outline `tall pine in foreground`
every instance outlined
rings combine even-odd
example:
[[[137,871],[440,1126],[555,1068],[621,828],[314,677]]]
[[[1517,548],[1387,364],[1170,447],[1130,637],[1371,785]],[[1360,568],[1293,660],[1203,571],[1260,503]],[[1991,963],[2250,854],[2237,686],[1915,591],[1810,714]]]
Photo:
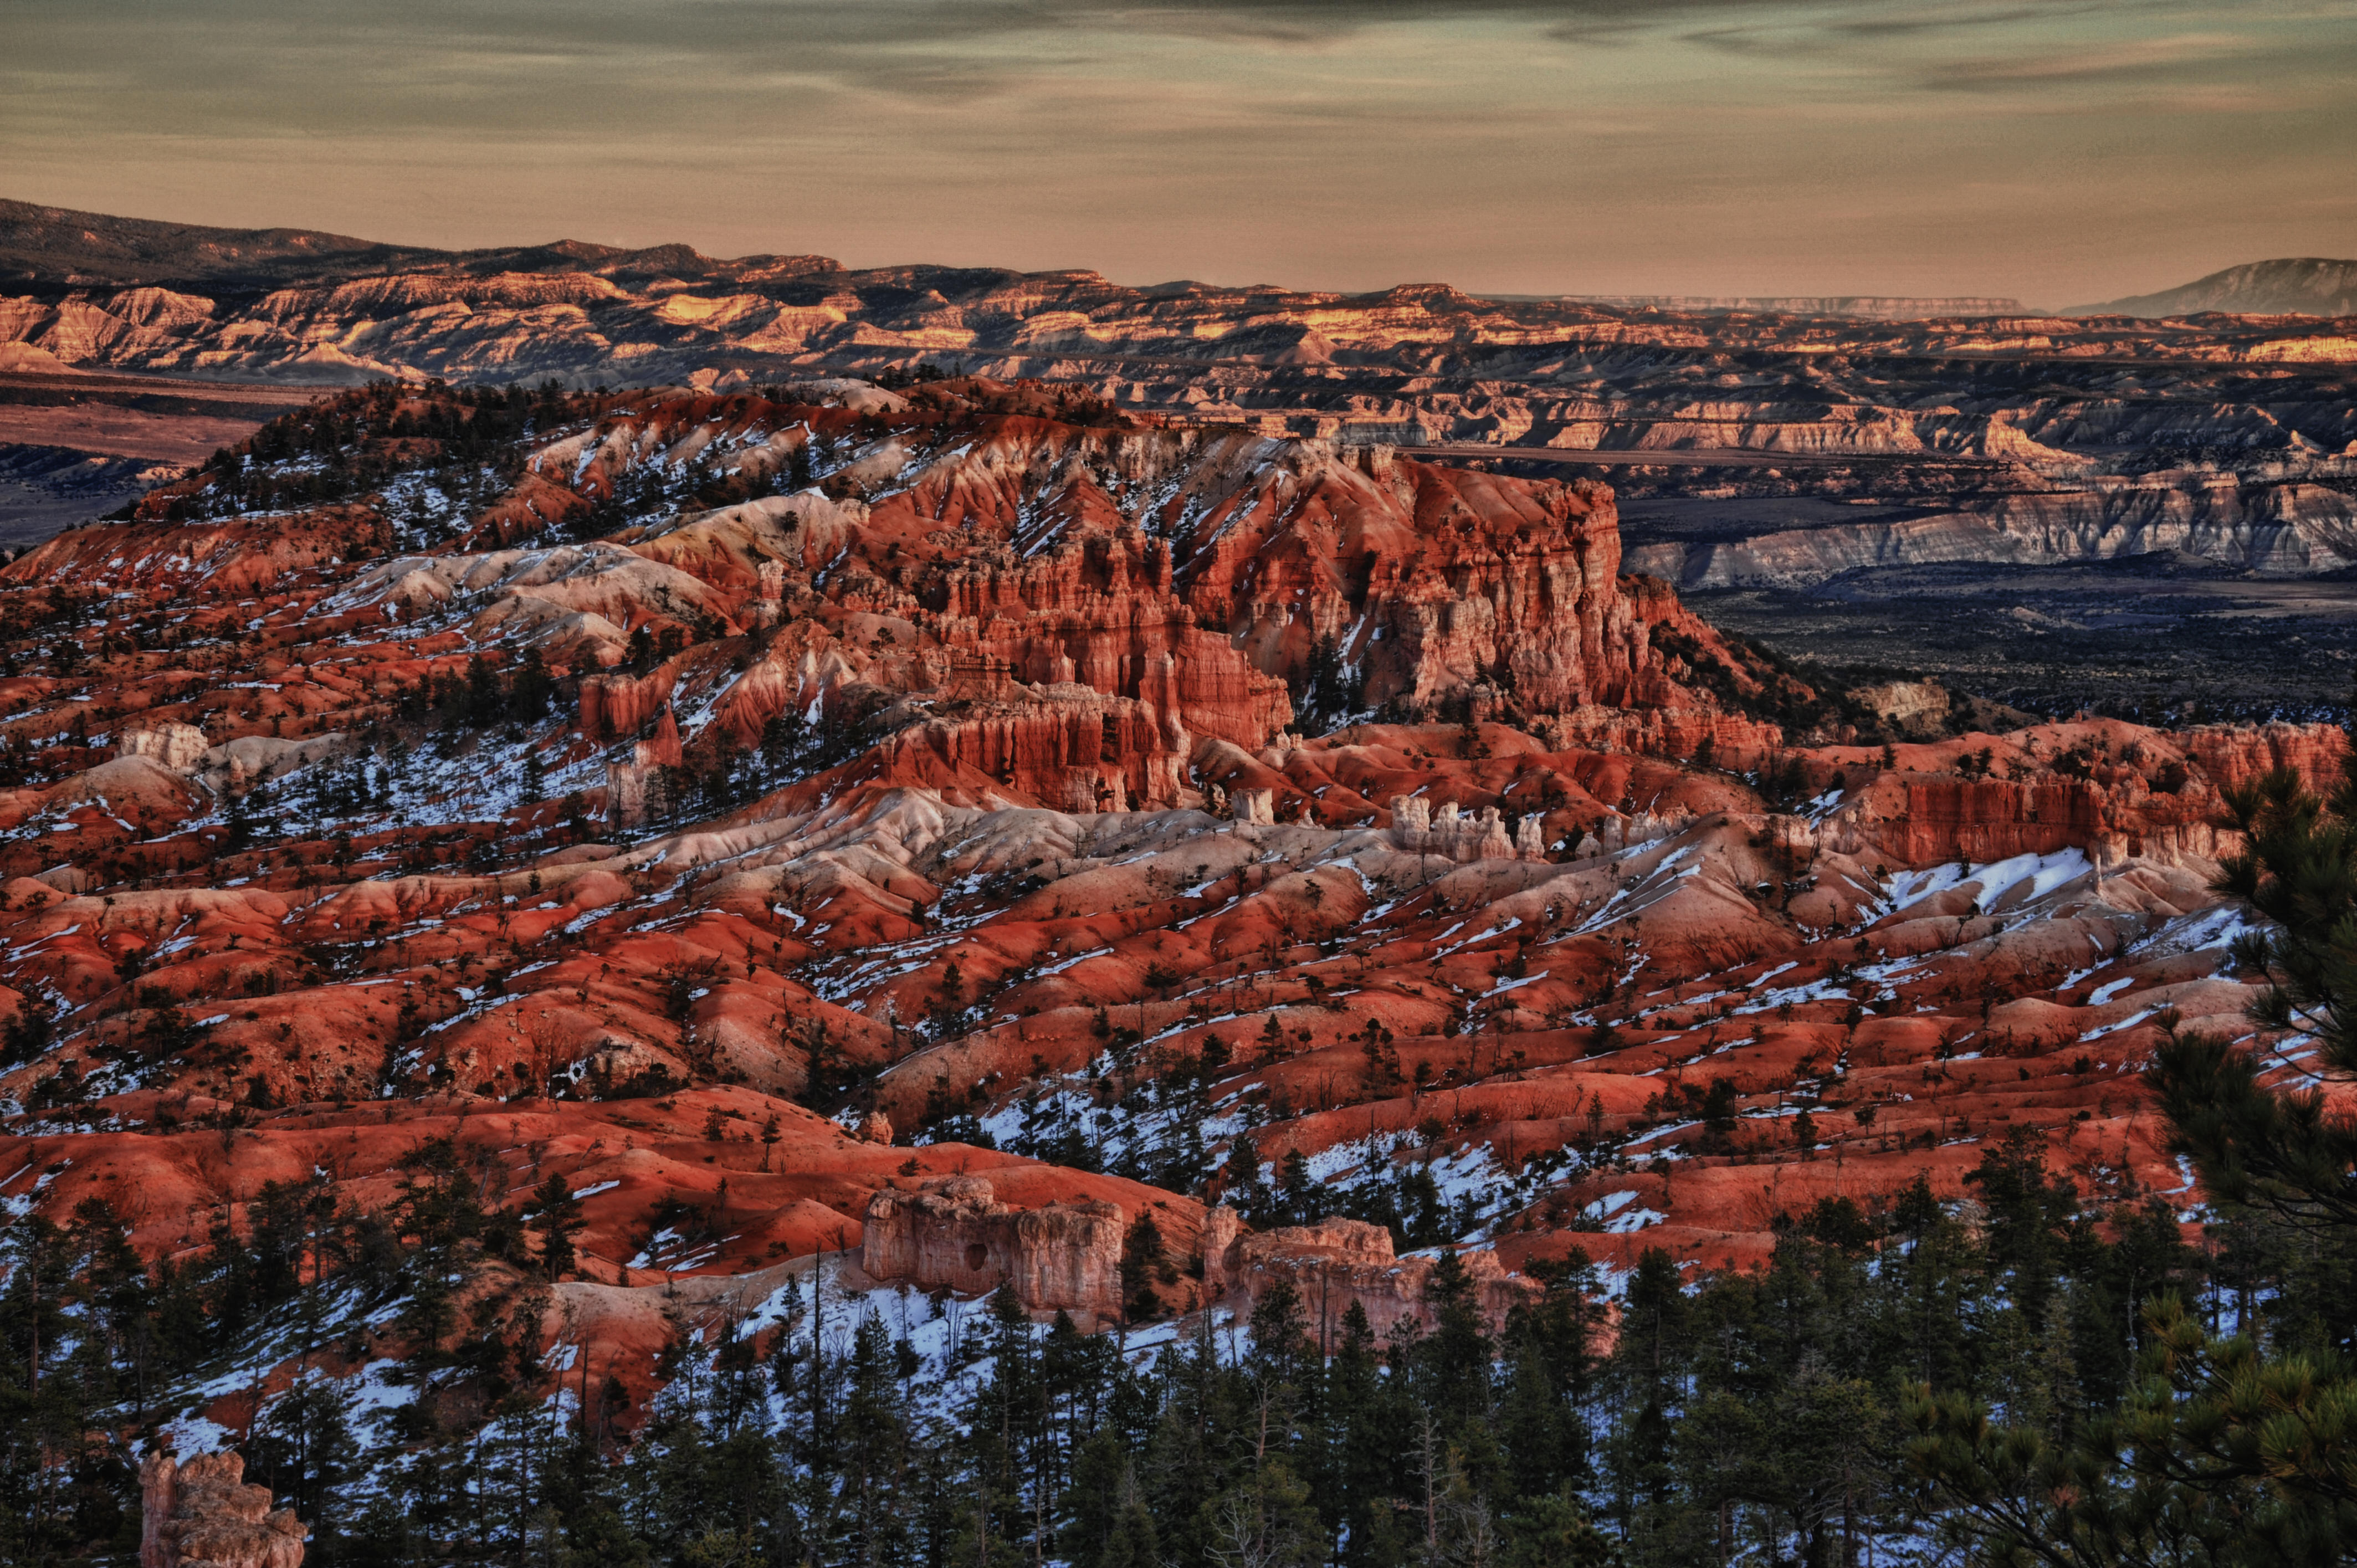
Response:
[[[2010,1412],[2002,1421],[1966,1393],[1921,1391],[1912,1404],[1914,1465],[1996,1562],[2090,1568],[2169,1563],[2289,1565],[2346,1563],[2357,1553],[2357,1123],[2328,1104],[2321,1079],[2357,1077],[2357,711],[2339,786],[2320,797],[2284,768],[2225,796],[2242,845],[2214,885],[2265,924],[2235,940],[2234,958],[2266,985],[2252,1010],[2258,1044],[2170,1029],[2146,1076],[2170,1129],[2172,1151],[2191,1159],[2244,1260],[2274,1288],[2243,1294],[2229,1322],[2206,1326],[2179,1294],[2163,1293],[2146,1307],[2144,1352],[2118,1406],[2066,1434]]]

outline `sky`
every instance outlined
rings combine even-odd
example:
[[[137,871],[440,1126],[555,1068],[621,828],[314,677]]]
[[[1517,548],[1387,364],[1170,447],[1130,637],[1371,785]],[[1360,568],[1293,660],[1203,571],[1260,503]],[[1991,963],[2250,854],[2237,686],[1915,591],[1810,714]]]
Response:
[[[1134,285],[1183,278],[1352,291],[1430,280],[1501,294],[1993,294],[2054,307],[2169,287],[2231,264],[2277,256],[2357,256],[2357,0],[2245,5],[2184,0],[1389,0],[1121,4],[1114,0],[0,0],[0,196],[115,214],[237,227],[288,225],[449,248],[577,239],[631,245],[683,241],[712,254],[822,252],[856,266],[915,262],[1095,270]]]

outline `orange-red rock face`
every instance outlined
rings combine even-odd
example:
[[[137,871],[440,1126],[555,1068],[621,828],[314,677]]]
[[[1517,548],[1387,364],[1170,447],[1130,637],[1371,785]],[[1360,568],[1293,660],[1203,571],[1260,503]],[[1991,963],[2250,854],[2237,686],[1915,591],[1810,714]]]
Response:
[[[219,246],[187,235],[124,272],[92,274],[80,253],[16,252],[38,286],[0,303],[0,369],[45,370],[50,408],[15,407],[19,437],[70,447],[87,440],[185,463],[243,433],[214,416],[137,414],[135,446],[107,403],[196,392],[192,385],[98,389],[66,367],[234,376],[254,396],[267,382],[350,385],[391,375],[477,383],[555,376],[576,387],[633,380],[736,390],[824,374],[906,372],[923,365],[1003,377],[1051,376],[1179,423],[1277,435],[1480,450],[1501,463],[1612,463],[1634,487],[1728,494],[1907,499],[1909,516],[1831,514],[1792,527],[1768,509],[1697,537],[1653,537],[1631,557],[1638,570],[1692,589],[1811,585],[1852,571],[1968,562],[2071,564],[2180,551],[2266,576],[2325,574],[2357,561],[2345,469],[2357,420],[2347,369],[2357,354],[2348,326],[2318,317],[2027,317],[2007,300],[1843,298],[1495,300],[1427,284],[1357,295],[1182,285],[1138,290],[1088,273],[899,266],[857,271],[820,257],[714,259],[674,246],[636,253],[372,252],[273,258],[270,288],[218,289]],[[1552,635],[1522,646],[1511,634],[1524,604],[1582,595],[1559,562],[1438,564],[1448,607],[1419,587],[1381,607],[1461,674],[1504,648],[1550,703],[1592,671],[1591,621],[1576,665]],[[527,477],[473,514],[508,543],[587,512],[572,469]],[[786,460],[800,437],[764,430],[752,444],[699,446],[739,466]],[[839,388],[853,412],[899,413],[903,396],[880,387]],[[587,472],[633,464],[636,427],[588,456]],[[203,406],[253,417],[266,413],[217,386]],[[51,212],[37,221],[69,236],[106,219]],[[1031,401],[1041,416],[1080,401],[1069,385]],[[990,488],[971,473],[936,485],[935,497]],[[1263,635],[1288,638],[1311,606],[1295,614]]]
[[[1437,1261],[1430,1257],[1397,1258],[1388,1229],[1355,1219],[1327,1219],[1313,1226],[1286,1227],[1257,1234],[1244,1233],[1233,1210],[1216,1209],[1207,1223],[1204,1240],[1206,1287],[1216,1298],[1224,1294],[1241,1314],[1247,1314],[1279,1283],[1291,1286],[1311,1332],[1322,1347],[1332,1342],[1354,1305],[1364,1315],[1376,1339],[1385,1338],[1403,1319],[1431,1326],[1430,1288]],[[1506,1273],[1494,1251],[1483,1250],[1459,1253],[1459,1262],[1470,1277],[1476,1304],[1491,1332],[1501,1330],[1512,1308],[1536,1300],[1542,1288],[1533,1280]]]
[[[1724,666],[1739,690],[1768,681],[1663,594],[1622,584],[1609,494],[1592,485],[1534,484],[1428,467],[1371,452],[1112,424],[1075,426],[1032,415],[1022,393],[976,387],[968,400],[934,389],[896,416],[866,415],[867,447],[818,490],[763,499],[625,535],[633,553],[694,578],[733,624],[775,624],[761,658],[728,682],[716,707],[720,739],[750,746],[780,714],[821,721],[894,700],[914,703],[883,776],[980,796],[992,785],[1080,811],[1189,801],[1194,743],[1207,737],[1257,750],[1294,718],[1285,683],[1302,682],[1328,644],[1364,704],[1422,707],[1469,692],[1534,713],[1650,714],[1661,746],[1728,726],[1731,748],[1763,737],[1676,682],[1689,657]],[[851,436],[838,414],[710,398],[676,399],[603,419],[588,435],[551,444],[533,471],[569,473],[588,495],[615,494],[640,466],[728,441],[745,454],[743,471],[772,476],[817,447],[839,458]],[[583,682],[582,724],[597,737],[641,731],[685,673],[668,664],[648,675],[602,674]],[[654,624],[652,614],[608,613],[614,624]],[[1653,647],[1665,628],[1686,657]]]
[[[2223,852],[2222,789],[2290,767],[2312,788],[2330,788],[2346,751],[2345,736],[2332,726],[2208,726],[2161,734],[2114,720],[2040,728],[2008,736],[1968,736],[1932,746],[1898,747],[1900,772],[1883,775],[1863,792],[1851,792],[1826,825],[1838,840],[1887,854],[1891,864],[1914,865],[1951,859],[1982,862],[2078,845],[2106,863],[2133,858],[2212,860]],[[1840,780],[1870,765],[1862,751],[1828,747],[1813,757],[1814,777]],[[1982,777],[1968,778],[1953,771],[1968,761]]]
[[[306,1529],[290,1510],[274,1510],[269,1488],[242,1483],[243,1461],[235,1452],[197,1455],[181,1465],[168,1453],[155,1451],[142,1464],[143,1538],[140,1553],[141,1568],[300,1568],[305,1552]]]
[[[1201,521],[1179,538],[1180,575],[1198,610],[1226,621],[1265,668],[1300,669],[1323,638],[1362,672],[1370,706],[1398,699],[1422,703],[1487,680],[1508,686],[1537,711],[1562,711],[1587,703],[1663,706],[1677,695],[1650,646],[1649,629],[1619,585],[1620,540],[1609,492],[1594,485],[1538,485],[1412,463],[1378,449],[1340,453],[1309,442],[1225,496],[1205,496]]]
[[[870,1201],[864,1218],[860,1265],[877,1281],[982,1295],[1006,1284],[1033,1307],[1068,1311],[1082,1325],[1114,1322],[1123,1316],[1122,1263],[1126,1226],[1121,1206],[1099,1199],[1020,1210],[996,1200],[991,1180],[982,1176],[955,1176],[932,1180],[918,1192],[880,1191]]]
[[[1386,1323],[1417,1312],[1430,1264],[1358,1216],[1390,1213],[1418,1245],[1478,1237],[1477,1290],[1493,1316],[1520,1298],[1522,1264],[1577,1247],[1616,1263],[1653,1244],[1708,1264],[1760,1256],[1783,1216],[1835,1193],[1872,1205],[1925,1173],[1953,1197],[1982,1140],[2029,1127],[2091,1192],[2184,1192],[2134,1076],[2164,1015],[2246,1033],[2213,873],[2220,790],[2280,764],[2321,779],[2339,765],[2337,731],[2056,725],[1891,750],[1785,733],[1742,700],[1805,712],[1811,695],[1715,637],[1660,586],[1620,576],[1610,497],[1330,448],[1130,424],[1040,389],[972,383],[849,406],[645,393],[546,406],[513,489],[461,510],[433,474],[354,436],[384,491],[285,516],[210,519],[203,480],[152,499],[144,521],[77,530],[0,572],[0,1021],[7,1024],[0,1194],[60,1215],[103,1198],[151,1258],[252,1223],[266,1183],[321,1183],[338,1204],[380,1212],[434,1147],[511,1208],[552,1175],[582,1196],[576,1268],[556,1291],[636,1398],[650,1387],[671,1282],[761,1283],[821,1251],[873,1285],[1016,1293],[1037,1308],[1116,1317],[1128,1228],[1153,1215],[1172,1256],[1162,1303],[1252,1302],[1278,1280]],[[1364,704],[1329,734],[1301,737],[1291,694],[1342,671]],[[354,395],[338,428],[443,417],[415,391]],[[1328,1203],[1297,1216],[1267,1197],[1297,1154]],[[481,1266],[513,1284],[537,1268],[535,1243]]]

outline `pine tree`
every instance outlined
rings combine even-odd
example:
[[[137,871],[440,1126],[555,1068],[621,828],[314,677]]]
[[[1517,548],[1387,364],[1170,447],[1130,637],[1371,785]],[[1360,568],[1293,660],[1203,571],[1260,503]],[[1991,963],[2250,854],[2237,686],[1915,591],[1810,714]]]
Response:
[[[551,1281],[561,1280],[578,1267],[572,1236],[584,1227],[580,1200],[572,1194],[566,1178],[553,1173],[533,1191],[531,1200],[534,1227],[542,1231],[544,1239],[541,1261],[542,1271]]]
[[[1331,1481],[1329,1509],[1348,1533],[1343,1560],[1353,1568],[1378,1568],[1396,1560],[1392,1542],[1392,1511],[1388,1501],[1402,1490],[1400,1445],[1410,1401],[1399,1380],[1383,1378],[1370,1323],[1361,1305],[1354,1299],[1342,1316],[1337,1345],[1326,1372],[1325,1442]]]
[[[791,703],[766,721],[761,731],[759,746],[761,759],[766,769],[774,778],[789,778],[802,758],[809,745],[809,727],[801,710]]]
[[[1113,1431],[1102,1428],[1081,1444],[1073,1455],[1068,1498],[1071,1514],[1060,1538],[1061,1548],[1075,1568],[1149,1568],[1157,1562],[1155,1529],[1129,1455]]]
[[[1536,1304],[1517,1307],[1508,1322],[1504,1345],[1505,1380],[1499,1414],[1499,1432],[1506,1452],[1512,1494],[1534,1505],[1572,1477],[1583,1477],[1588,1469],[1585,1406],[1594,1371],[1593,1344],[1599,1329],[1592,1299],[1596,1281],[1582,1256],[1570,1267],[1544,1271],[1546,1292]]]
[[[1622,1559],[1616,1543],[1595,1526],[1574,1487],[1566,1483],[1555,1490],[1526,1501],[1505,1521],[1505,1547],[1499,1560],[1502,1568],[1618,1568]]]
[[[1277,1189],[1291,1224],[1305,1226],[1315,1224],[1326,1217],[1326,1192],[1310,1169],[1307,1156],[1301,1149],[1296,1147],[1288,1150],[1281,1165]]]
[[[1200,1507],[1195,1528],[1207,1561],[1218,1568],[1308,1568],[1325,1558],[1325,1543],[1307,1488],[1282,1457],[1269,1457]]]
[[[506,709],[506,694],[496,669],[479,653],[469,654],[466,667],[463,689],[458,700],[458,720],[468,727],[479,728],[497,723]]]
[[[1155,1286],[1169,1265],[1167,1249],[1158,1227],[1150,1214],[1142,1214],[1128,1227],[1120,1268],[1125,1312],[1133,1318],[1150,1320],[1161,1316],[1162,1306]]]
[[[538,644],[527,645],[516,671],[509,683],[506,704],[507,717],[521,723],[535,723],[547,715],[555,694],[555,685]]]
[[[1493,1348],[1483,1321],[1480,1304],[1472,1281],[1455,1251],[1444,1251],[1437,1262],[1426,1286],[1426,1304],[1433,1322],[1432,1332],[1417,1346],[1416,1372],[1426,1402],[1440,1419],[1443,1432],[1451,1441],[1461,1441],[1475,1426],[1485,1426],[1491,1412]]]
[[[842,1535],[838,1561],[866,1568],[904,1560],[909,1541],[909,1523],[899,1498],[908,1473],[909,1437],[888,1336],[880,1316],[864,1318],[854,1336],[841,1421],[842,1440],[840,1467]]]
[[[245,1446],[249,1479],[267,1487],[318,1532],[335,1534],[343,1513],[341,1485],[352,1474],[361,1453],[350,1423],[350,1397],[334,1379],[319,1377],[307,1380],[271,1403],[256,1423]]]

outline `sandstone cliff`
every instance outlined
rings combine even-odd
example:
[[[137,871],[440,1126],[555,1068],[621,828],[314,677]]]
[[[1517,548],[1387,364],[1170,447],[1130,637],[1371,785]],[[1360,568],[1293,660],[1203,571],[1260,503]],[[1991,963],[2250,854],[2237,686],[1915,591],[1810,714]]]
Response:
[[[1378,1343],[1405,1319],[1430,1329],[1434,1309],[1431,1287],[1437,1260],[1427,1256],[1396,1258],[1391,1234],[1382,1227],[1348,1219],[1328,1219],[1315,1226],[1281,1228],[1264,1233],[1245,1233],[1234,1211],[1222,1207],[1206,1217],[1203,1243],[1206,1291],[1228,1294],[1240,1315],[1247,1315],[1279,1281],[1292,1287],[1311,1337],[1322,1348],[1333,1343],[1351,1305],[1361,1309]],[[1494,1251],[1480,1250],[1459,1252],[1458,1261],[1471,1281],[1474,1303],[1492,1335],[1501,1332],[1512,1307],[1534,1301],[1542,1291],[1536,1282],[1506,1272]]]
[[[183,1463],[168,1453],[152,1452],[141,1466],[143,1516],[140,1568],[299,1568],[305,1553],[306,1528],[290,1510],[273,1510],[269,1489],[242,1483],[243,1458],[232,1451],[195,1456]]]
[[[991,1181],[979,1176],[936,1178],[914,1194],[885,1189],[869,1201],[860,1247],[862,1269],[876,1279],[982,1295],[1007,1284],[1028,1307],[1071,1311],[1080,1317],[1111,1321],[1122,1314],[1123,1214],[1117,1205],[1099,1200],[1020,1210],[996,1201]]]
[[[868,411],[903,406],[896,392],[843,380],[846,373],[898,380],[920,365],[1001,379],[1050,378],[1191,428],[1446,450],[1451,458],[1611,473],[1628,488],[1712,503],[1792,494],[1907,502],[1916,515],[1807,530],[1727,509],[1714,527],[1645,540],[1630,564],[1689,586],[1812,584],[1858,568],[1940,562],[2071,563],[2168,549],[2284,576],[2336,571],[2352,560],[2347,490],[2357,433],[2347,381],[2357,342],[2330,314],[2345,295],[2346,263],[2307,259],[2231,269],[2175,294],[2116,306],[2265,311],[2289,301],[2326,315],[2032,316],[1991,300],[1506,301],[1426,284],[1355,295],[1189,285],[1140,291],[1090,273],[845,266],[821,256],[711,259],[677,245],[642,252],[567,244],[453,254],[285,231],[233,235],[13,204],[0,231],[19,236],[28,293],[0,300],[0,364],[344,386],[389,376],[505,383],[554,375],[572,386],[660,381],[708,393],[795,385]],[[1476,572],[1468,619],[1508,621],[1531,596],[1580,593],[1555,566],[1511,560]],[[1426,626],[1435,608],[1413,575],[1387,615],[1404,636],[1442,632],[1468,656],[1480,627]],[[160,457],[183,464],[234,439],[235,425],[186,415]],[[791,462],[802,435],[781,430],[728,456],[742,472]],[[554,480],[492,510],[510,521],[571,510]],[[134,389],[59,392],[71,404],[153,396]],[[593,471],[617,452],[600,437],[575,448]]]

